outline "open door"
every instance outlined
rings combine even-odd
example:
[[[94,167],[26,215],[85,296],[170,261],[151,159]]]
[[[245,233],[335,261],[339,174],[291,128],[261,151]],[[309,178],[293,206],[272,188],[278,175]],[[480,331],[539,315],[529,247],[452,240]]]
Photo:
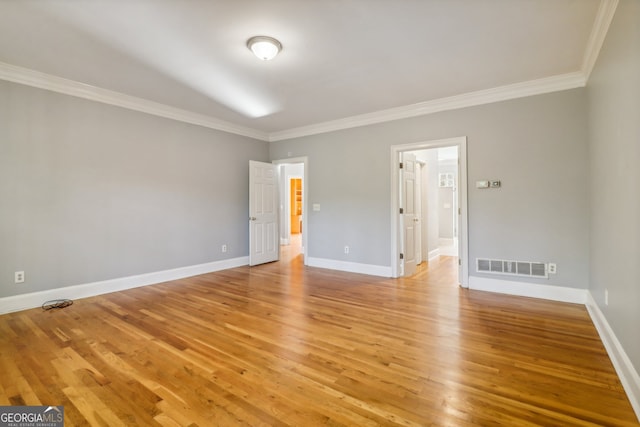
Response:
[[[277,209],[279,205],[278,184],[276,166],[272,164],[254,161],[250,161],[249,166],[249,229],[250,241],[249,262],[251,266],[279,260],[279,234]]]
[[[416,155],[409,153],[402,153],[402,166],[401,170],[402,188],[401,198],[400,202],[402,227],[403,231],[402,249],[404,265],[404,276],[410,276],[415,274],[417,262],[416,257],[416,247],[417,243],[416,238],[417,217],[416,204]]]
[[[391,146],[390,164],[391,178],[390,206],[391,210],[391,277],[401,277],[407,275],[405,263],[406,259],[412,256],[406,249],[409,232],[404,226],[411,227],[411,221],[404,209],[411,213],[411,205],[407,206],[412,194],[403,180],[411,177],[407,172],[411,166],[411,159],[404,160],[407,165],[407,169],[399,168],[399,163],[403,161],[403,156],[410,151],[427,150],[445,147],[456,146],[458,154],[458,202],[457,217],[458,225],[457,229],[459,242],[458,247],[459,270],[458,277],[461,286],[467,289],[469,281],[468,236],[467,187],[467,159],[466,136]],[[399,215],[399,209],[403,209],[403,213]],[[425,251],[429,252],[428,246]],[[419,227],[417,222],[415,227]]]

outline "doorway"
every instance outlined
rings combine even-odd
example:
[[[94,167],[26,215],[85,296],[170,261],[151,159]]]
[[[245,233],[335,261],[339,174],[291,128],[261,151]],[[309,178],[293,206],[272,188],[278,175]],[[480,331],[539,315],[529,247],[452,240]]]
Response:
[[[292,256],[302,254],[305,266],[307,264],[305,254],[308,242],[308,229],[307,225],[308,211],[307,203],[308,199],[307,157],[301,157],[272,161],[277,166],[280,194],[282,195],[279,207],[280,243],[281,247],[286,248],[286,252]]]
[[[302,177],[294,176],[289,176],[288,178],[289,186],[288,184],[289,194],[288,192],[289,202],[288,204],[289,208],[289,237],[290,239],[302,233],[302,221],[303,217],[302,200],[303,195],[302,184]],[[299,165],[291,165],[295,167]]]
[[[410,276],[415,270],[416,265],[442,255],[458,256],[458,283],[464,287],[468,286],[467,190],[466,165],[466,137],[455,138],[394,146],[391,147],[392,187],[392,222],[392,277]]]

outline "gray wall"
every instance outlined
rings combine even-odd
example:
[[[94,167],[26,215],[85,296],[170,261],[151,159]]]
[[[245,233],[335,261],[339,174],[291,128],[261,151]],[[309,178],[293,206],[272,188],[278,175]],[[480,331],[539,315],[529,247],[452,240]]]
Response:
[[[157,271],[248,255],[248,160],[268,160],[268,143],[42,90],[0,81],[0,297]],[[26,271],[26,284],[14,285],[14,271]],[[228,244],[229,253],[221,254],[222,243]]]
[[[591,216],[590,289],[593,296],[635,367],[636,372],[640,372],[640,176],[640,2],[636,0],[621,0],[612,23],[587,88],[589,109]],[[605,305],[605,288],[609,294],[609,305]]]
[[[547,280],[535,279],[541,283],[586,289],[588,281],[588,215],[586,98],[585,89],[571,90],[322,134],[271,143],[270,154],[272,159],[286,158],[288,151],[294,156],[309,156],[309,203],[321,203],[321,212],[309,212],[308,256],[386,266],[390,266],[390,146],[458,136],[468,136],[469,222],[470,260],[472,267],[476,256],[558,263],[558,274]],[[501,179],[503,188],[497,190],[476,190],[473,182],[481,179]],[[352,253],[344,256],[342,247],[348,244]],[[473,266],[470,274],[479,275]]]

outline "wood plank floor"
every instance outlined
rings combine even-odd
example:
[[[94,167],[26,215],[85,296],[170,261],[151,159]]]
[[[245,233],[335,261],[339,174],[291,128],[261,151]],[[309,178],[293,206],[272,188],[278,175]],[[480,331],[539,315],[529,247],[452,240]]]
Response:
[[[0,316],[0,405],[65,405],[66,426],[162,425],[167,426],[379,426],[535,426],[639,425],[584,306],[464,290],[454,284],[455,259],[445,257],[424,267],[412,278],[396,280],[303,267],[299,255],[258,267],[244,267],[77,301],[70,307],[56,311],[31,310]]]

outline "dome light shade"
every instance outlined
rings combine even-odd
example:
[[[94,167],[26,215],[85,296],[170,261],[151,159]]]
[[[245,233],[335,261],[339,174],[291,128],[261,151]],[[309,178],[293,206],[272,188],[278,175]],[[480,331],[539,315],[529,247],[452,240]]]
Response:
[[[274,58],[280,51],[282,47],[281,43],[277,40],[273,38],[265,36],[256,36],[251,38],[247,42],[247,46],[259,59],[264,60],[270,60]]]

